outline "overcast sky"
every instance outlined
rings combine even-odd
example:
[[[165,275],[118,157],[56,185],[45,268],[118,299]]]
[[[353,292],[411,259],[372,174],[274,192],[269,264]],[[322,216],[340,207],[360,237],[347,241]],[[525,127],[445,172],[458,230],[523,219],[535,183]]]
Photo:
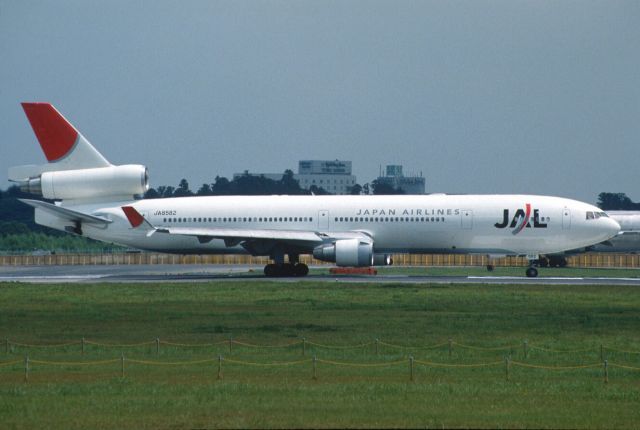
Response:
[[[114,164],[140,163],[149,166],[152,186],[175,185],[185,176],[194,190],[217,175],[230,177],[235,171],[278,172],[296,168],[299,159],[350,159],[360,184],[376,178],[380,164],[402,164],[406,173],[424,173],[428,192],[473,193],[532,193],[557,195],[595,202],[600,191],[624,192],[637,202],[640,198],[640,1],[512,1],[188,1],[50,1],[0,0],[0,168],[5,176],[10,165],[41,163],[45,160],[21,108],[21,101],[50,101]]]

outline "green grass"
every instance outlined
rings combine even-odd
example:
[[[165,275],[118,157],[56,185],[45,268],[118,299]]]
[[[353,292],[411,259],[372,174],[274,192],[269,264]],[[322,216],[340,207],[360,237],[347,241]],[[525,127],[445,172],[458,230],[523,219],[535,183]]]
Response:
[[[421,266],[392,266],[388,267],[377,267],[378,274],[391,275],[441,276],[511,276],[525,278],[525,273],[526,267],[496,267],[492,272],[488,272],[486,268],[482,266],[429,266],[425,267]],[[640,269],[634,268],[593,268],[568,267],[564,268],[538,268],[539,273],[539,277],[601,277],[606,278],[613,277],[636,278],[640,277]],[[329,269],[320,268],[322,269],[312,269],[311,274],[329,274]]]
[[[287,428],[386,427],[633,428],[640,422],[640,371],[609,366],[609,384],[604,384],[602,367],[567,370],[533,369],[511,365],[509,382],[505,378],[504,356],[509,354],[513,360],[548,367],[599,364],[601,344],[610,363],[640,368],[640,354],[619,351],[640,351],[640,293],[635,286],[547,286],[376,284],[374,280],[364,284],[318,283],[231,282],[184,284],[0,284],[0,363],[20,359],[67,362],[113,359],[125,355],[125,379],[120,378],[120,362],[92,366],[31,364],[28,383],[24,383],[24,364],[0,367],[0,420],[3,428]],[[222,343],[232,336],[236,341],[264,345],[297,344],[281,348],[255,348],[234,344],[230,353],[228,343],[204,347],[181,347],[162,344],[157,356],[155,343],[132,347],[111,347],[87,344],[83,356],[79,344],[54,348],[12,346],[7,355],[1,340],[32,344],[79,342],[82,337],[98,343],[135,343],[155,340],[189,344]],[[414,365],[414,382],[409,382],[409,355],[417,360],[455,365],[500,362],[494,366],[475,368]],[[223,380],[216,379],[218,354],[229,360],[258,363],[306,361],[288,366],[265,367],[223,362]],[[209,363],[168,366],[131,363],[128,359],[167,363],[211,359]],[[333,365],[327,361],[364,364],[402,361],[398,364],[382,367]],[[345,346],[367,343],[364,347],[347,349],[316,347],[310,343]],[[311,356],[318,356],[317,380],[312,379]],[[398,348],[380,344],[376,356],[374,340],[408,347]],[[450,356],[447,343],[450,337],[455,342]],[[505,347],[500,350],[467,348],[463,345],[487,348]],[[300,338],[308,339],[304,357]],[[526,359],[523,350],[524,339],[530,347]],[[535,346],[556,351],[591,350],[575,352],[542,351]],[[425,347],[445,343],[436,349]]]

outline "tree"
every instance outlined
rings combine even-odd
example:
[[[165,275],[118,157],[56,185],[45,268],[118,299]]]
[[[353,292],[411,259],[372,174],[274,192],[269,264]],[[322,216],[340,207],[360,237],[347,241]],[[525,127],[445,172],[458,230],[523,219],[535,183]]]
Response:
[[[174,197],[174,194],[175,188],[171,186],[164,186],[164,189],[162,195],[163,198],[167,198]]]
[[[380,181],[376,180],[372,181],[371,186],[374,195],[388,195],[405,194],[404,190],[400,188],[394,188],[391,184],[384,182]]]
[[[197,192],[196,195],[201,196],[213,195],[212,194],[212,186],[209,184],[205,184],[207,183],[203,184]]]
[[[161,197],[161,195],[158,191],[151,187],[145,192],[144,197],[146,199],[156,199]]]
[[[311,186],[309,189],[309,191],[315,195],[330,195],[332,194],[323,188],[315,185],[311,185]]]
[[[640,209],[640,203],[635,203],[624,193],[619,193],[603,192],[599,194],[598,199],[597,206],[604,210],[636,210]]]
[[[361,185],[357,184],[356,184],[349,188],[348,193],[351,195],[358,195],[362,194],[363,190],[363,188]]]
[[[230,181],[225,177],[216,176],[215,181],[212,188],[212,195],[231,195],[231,188]]]
[[[174,193],[174,197],[180,197],[193,196],[193,192],[189,189],[189,184],[187,180],[183,178],[180,182],[177,189],[175,189]]]
[[[300,188],[299,181],[294,178],[294,174],[292,170],[286,169],[280,182],[282,188],[279,194],[297,195],[302,194],[302,189]]]

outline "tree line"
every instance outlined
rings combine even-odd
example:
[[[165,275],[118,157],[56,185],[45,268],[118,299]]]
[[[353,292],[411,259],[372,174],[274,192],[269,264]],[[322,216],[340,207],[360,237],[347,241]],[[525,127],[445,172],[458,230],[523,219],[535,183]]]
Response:
[[[247,173],[237,176],[230,180],[225,177],[216,176],[214,182],[202,184],[196,191],[191,190],[187,179],[181,179],[177,187],[162,185],[155,188],[151,188],[146,192],[144,197],[150,199],[176,197],[197,196],[251,195],[328,195],[333,194],[319,186],[313,185],[308,189],[301,188],[292,171],[287,169],[279,181],[262,176],[257,176]],[[371,184],[367,183],[363,185],[356,184],[349,188],[349,194],[353,195],[368,194],[382,195],[397,194],[404,194],[403,190],[374,179]]]

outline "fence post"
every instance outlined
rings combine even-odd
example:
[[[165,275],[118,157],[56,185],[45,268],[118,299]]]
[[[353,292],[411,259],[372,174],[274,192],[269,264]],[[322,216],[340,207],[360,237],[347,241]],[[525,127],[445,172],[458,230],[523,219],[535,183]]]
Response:
[[[525,340],[523,345],[524,351],[524,358],[527,358],[528,354],[528,342],[529,341]]]
[[[379,353],[379,340],[377,337],[375,340],[375,352],[377,356]]]
[[[123,353],[121,356],[121,377],[124,378],[125,376],[125,358]]]
[[[86,338],[82,337],[81,342],[81,354],[84,355],[85,351],[85,339]]]
[[[159,355],[160,341],[159,337],[157,337],[156,340],[156,355]]]
[[[313,380],[317,380],[317,357],[315,354],[312,361],[313,365],[313,374],[312,378]]]
[[[509,375],[510,365],[510,361],[508,356],[505,356],[505,373],[506,381],[509,381]]]
[[[608,360],[604,360],[604,383],[607,384],[608,382]]]
[[[29,361],[28,354],[26,354],[25,357],[25,363],[24,361],[25,369],[25,373],[24,382],[27,383],[28,381],[29,365]]]
[[[452,344],[453,342],[452,338],[449,338],[448,341],[448,348],[449,358],[451,358],[452,352]]]
[[[222,369],[222,363],[223,359],[222,355],[218,355],[218,370],[217,379],[220,380],[223,378]]]
[[[306,355],[306,339],[304,336],[302,339],[302,354],[303,356]]]
[[[413,382],[414,380],[414,357],[412,356],[409,357],[410,371],[410,381]]]

